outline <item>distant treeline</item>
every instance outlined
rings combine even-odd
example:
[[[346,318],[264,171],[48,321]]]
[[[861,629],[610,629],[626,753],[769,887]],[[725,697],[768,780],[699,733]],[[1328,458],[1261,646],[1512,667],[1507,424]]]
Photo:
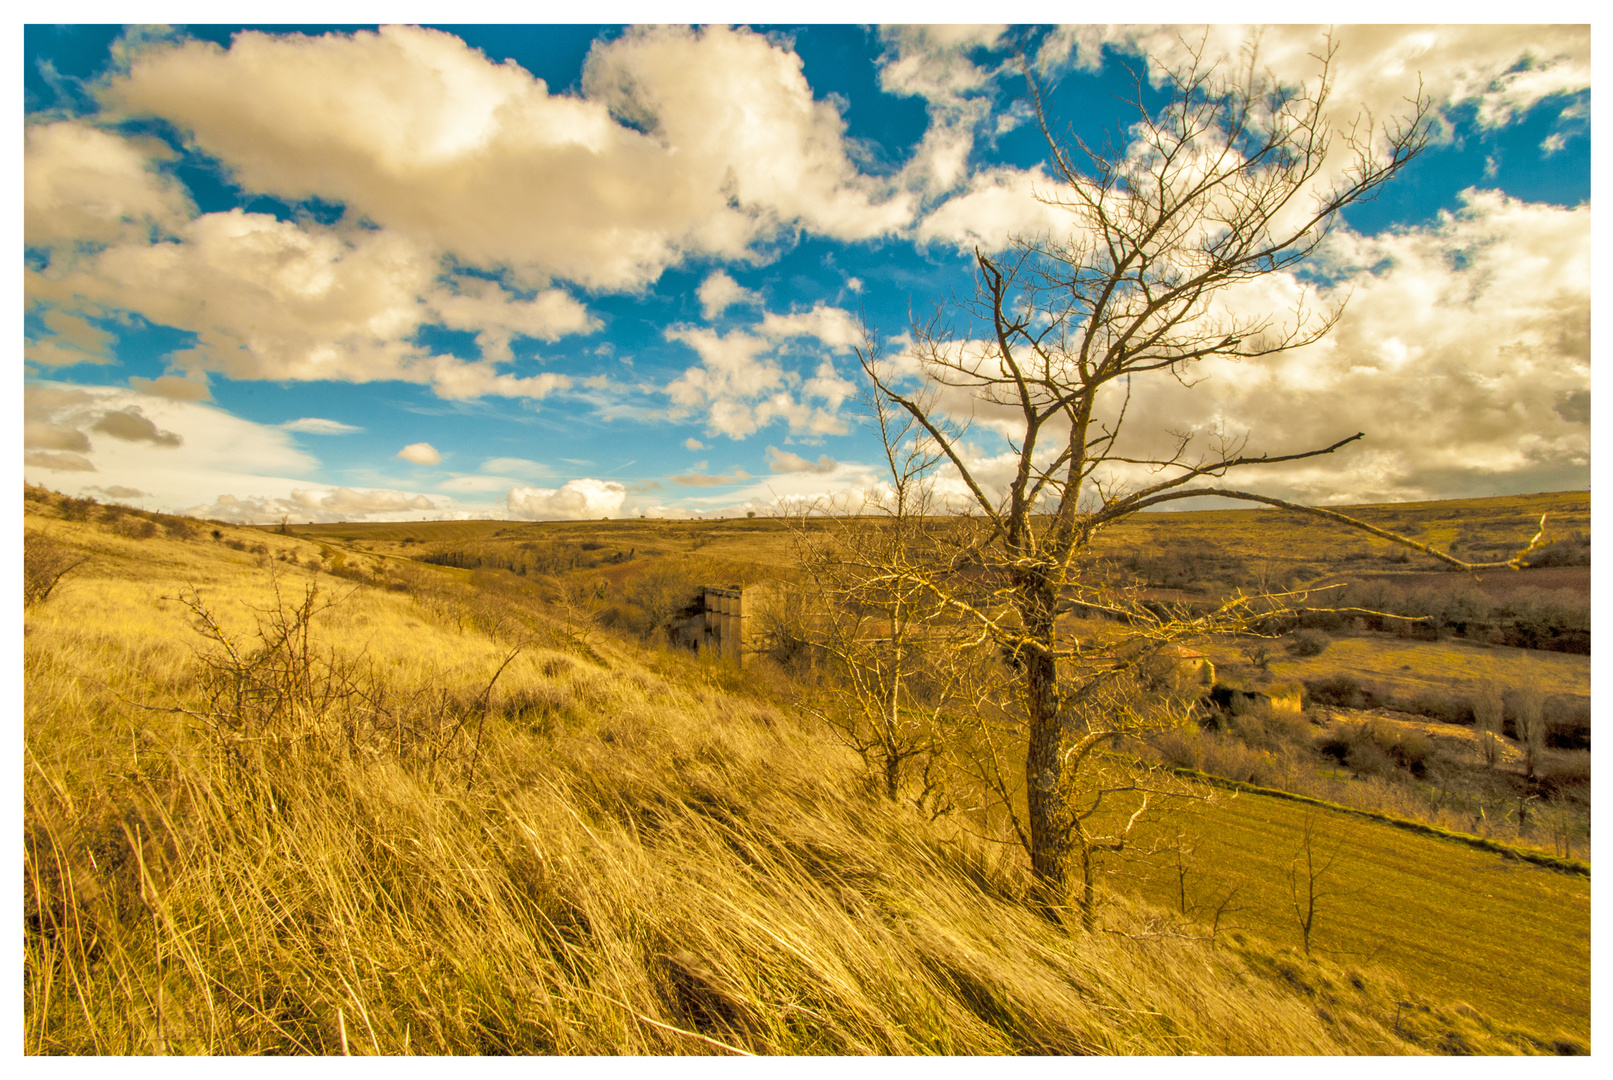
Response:
[[[462,569],[502,569],[521,575],[549,576],[573,570],[620,564],[636,558],[636,549],[623,550],[593,540],[584,540],[576,543],[533,541],[442,546],[416,556],[419,561]]]

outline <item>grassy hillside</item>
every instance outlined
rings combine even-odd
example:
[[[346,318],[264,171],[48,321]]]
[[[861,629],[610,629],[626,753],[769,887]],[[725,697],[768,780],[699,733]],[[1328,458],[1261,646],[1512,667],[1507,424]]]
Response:
[[[1369,820],[1328,813],[1298,802],[1245,792],[1196,809],[1169,825],[1191,831],[1196,851],[1187,862],[1187,903],[1218,902],[1231,888],[1238,888],[1225,922],[1275,943],[1302,945],[1287,870],[1304,853],[1306,824],[1312,827],[1312,848],[1320,858],[1338,854],[1338,860],[1316,888],[1319,900],[1312,949],[1343,962],[1370,959],[1412,981],[1428,996],[1465,1002],[1490,1018],[1588,1039],[1590,1016],[1590,882],[1587,878],[1546,869]],[[1138,894],[1165,908],[1180,907],[1182,875],[1176,858],[1122,859],[1117,871],[1135,876]]]
[[[928,821],[870,792],[857,759],[789,705],[795,690],[765,668],[740,671],[579,627],[520,587],[481,588],[477,573],[358,552],[358,543],[121,515],[109,521],[37,497],[26,504],[27,559],[89,556],[25,613],[24,1040],[29,1053],[1372,1053],[1549,1051],[1589,1046],[1574,994],[1578,961],[1565,945],[1560,1008],[1513,1013],[1460,966],[1434,981],[1387,948],[1380,960],[1294,953],[1275,916],[1236,939],[1154,932],[1162,912],[1118,890],[1096,934],[1063,928],[1034,913],[1015,851],[976,839],[961,820]],[[1511,902],[1471,909],[1440,949],[1474,949],[1515,931]],[[1587,920],[1577,892],[1529,886],[1519,893],[1568,942]],[[1493,890],[1521,888],[1467,866],[1473,852],[1437,844],[1421,854]],[[1215,872],[1254,862],[1235,843]]]

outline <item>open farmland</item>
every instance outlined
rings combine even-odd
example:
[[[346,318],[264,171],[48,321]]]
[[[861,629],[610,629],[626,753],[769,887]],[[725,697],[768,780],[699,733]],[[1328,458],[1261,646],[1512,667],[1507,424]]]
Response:
[[[1557,871],[1369,820],[1261,794],[1220,792],[1212,805],[1198,807],[1170,825],[1191,829],[1198,845],[1188,882],[1189,902],[1213,902],[1233,887],[1239,889],[1223,922],[1273,942],[1299,946],[1301,938],[1292,903],[1287,869],[1302,852],[1307,817],[1312,821],[1315,851],[1340,858],[1318,888],[1321,899],[1312,949],[1341,963],[1377,963],[1436,999],[1465,1001],[1498,1023],[1517,1023],[1589,1043],[1590,1017],[1590,879]],[[1166,909],[1178,904],[1179,876],[1173,862],[1129,857],[1117,861],[1114,888],[1135,893]]]
[[[1560,696],[1588,709],[1592,672],[1591,656],[1450,641],[1434,642],[1412,641],[1385,635],[1355,635],[1336,638],[1318,656],[1300,657],[1278,653],[1268,664],[1273,678],[1311,682],[1348,674],[1382,698],[1406,701],[1433,696],[1466,701],[1476,695],[1483,683],[1494,680],[1506,684],[1537,683],[1547,695]],[[1209,648],[1218,663],[1230,668],[1238,664],[1237,652],[1228,646]]]

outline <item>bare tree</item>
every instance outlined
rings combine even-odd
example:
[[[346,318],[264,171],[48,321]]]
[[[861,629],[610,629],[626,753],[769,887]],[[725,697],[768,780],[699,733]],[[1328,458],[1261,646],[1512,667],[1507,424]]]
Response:
[[[810,708],[880,777],[885,797],[895,801],[908,779],[918,784],[911,800],[922,810],[935,814],[951,806],[950,794],[942,781],[942,760],[960,716],[979,712],[978,646],[988,638],[979,627],[959,619],[931,585],[929,569],[943,559],[956,530],[937,516],[933,481],[934,451],[912,439],[914,421],[881,396],[870,395],[863,401],[883,438],[891,484],[856,495],[822,499],[788,508],[797,563],[805,572],[810,600],[797,613],[789,632],[819,654],[843,692],[814,695]]]
[[[971,530],[912,578],[956,617],[988,634],[1012,671],[1013,692],[1002,700],[1023,739],[1023,842],[1052,911],[1066,903],[1072,855],[1088,867],[1094,847],[1084,834],[1082,793],[1114,786],[1084,774],[1147,713],[1113,712],[1111,688],[1125,684],[1176,642],[1205,633],[1241,631],[1285,602],[1238,596],[1208,614],[1162,611],[1112,588],[1095,569],[1091,546],[1099,532],[1139,512],[1188,498],[1218,496],[1307,512],[1425,552],[1462,570],[1519,563],[1473,564],[1345,515],[1223,485],[1224,476],[1334,454],[1362,434],[1283,454],[1249,453],[1241,441],[1219,438],[1204,452],[1192,452],[1187,434],[1165,455],[1134,451],[1122,440],[1133,381],[1151,376],[1184,380],[1205,358],[1265,358],[1318,341],[1333,327],[1340,309],[1254,316],[1233,314],[1218,302],[1230,288],[1300,267],[1318,248],[1343,209],[1374,194],[1424,148],[1427,99],[1409,101],[1406,116],[1378,125],[1369,116],[1339,135],[1328,124],[1330,47],[1308,87],[1278,86],[1262,76],[1252,51],[1233,73],[1194,60],[1169,77],[1170,104],[1149,112],[1138,91],[1129,147],[1098,151],[1076,138],[1060,140],[1042,115],[1060,188],[1044,199],[1070,216],[1067,239],[1021,239],[1001,258],[976,251],[976,293],[956,306],[964,331],[938,317],[912,328],[909,365],[901,366],[869,347],[858,353],[877,395],[913,420],[916,437],[959,493]],[[974,409],[1014,432],[1010,455],[983,465],[972,459],[958,415]],[[1075,611],[1100,611],[1126,630],[1119,638],[1078,641],[1062,620]]]
[[[1307,812],[1304,822],[1301,843],[1287,870],[1292,908],[1301,932],[1304,951],[1309,956],[1313,936],[1320,913],[1327,899],[1335,894],[1326,886],[1340,857],[1340,848],[1317,831],[1314,812]]]
[[[1544,695],[1537,681],[1529,679],[1514,688],[1515,712],[1514,722],[1518,741],[1524,753],[1526,776],[1533,779],[1545,746]],[[1523,823],[1523,812],[1520,807],[1520,828]]]
[[[1499,688],[1492,681],[1484,683],[1471,703],[1475,719],[1475,728],[1486,765],[1493,769],[1499,758],[1504,710],[1504,700]]]

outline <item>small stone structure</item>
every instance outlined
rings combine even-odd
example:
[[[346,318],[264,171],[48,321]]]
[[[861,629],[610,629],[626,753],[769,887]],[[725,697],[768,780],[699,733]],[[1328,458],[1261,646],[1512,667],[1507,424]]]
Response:
[[[672,619],[668,628],[671,641],[676,645],[698,651],[709,651],[723,658],[735,660],[742,664],[757,650],[754,644],[759,612],[764,609],[772,591],[766,585],[703,586],[682,613]]]
[[[747,610],[747,590],[741,585],[705,586],[702,590],[705,624],[701,647],[715,651],[720,657],[736,659],[743,663],[747,648],[752,612]]]
[[[1177,677],[1189,685],[1213,687],[1216,681],[1216,675],[1214,665],[1206,654],[1179,644],[1167,652],[1176,670]]]

